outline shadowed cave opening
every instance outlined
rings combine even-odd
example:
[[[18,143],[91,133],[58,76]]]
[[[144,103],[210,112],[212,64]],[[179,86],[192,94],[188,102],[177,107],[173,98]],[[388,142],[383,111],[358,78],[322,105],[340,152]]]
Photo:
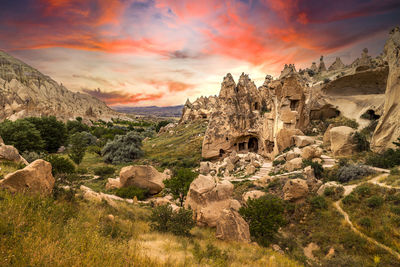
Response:
[[[248,146],[248,150],[251,152],[258,152],[258,139],[254,137],[252,137],[249,139]]]

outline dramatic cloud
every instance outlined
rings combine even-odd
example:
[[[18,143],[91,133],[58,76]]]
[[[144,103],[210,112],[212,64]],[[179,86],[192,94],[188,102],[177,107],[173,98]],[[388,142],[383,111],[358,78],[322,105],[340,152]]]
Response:
[[[109,105],[126,104],[135,104],[139,102],[151,100],[151,101],[156,100],[162,98],[163,94],[164,93],[152,94],[144,94],[140,93],[136,94],[131,94],[120,91],[118,91],[104,92],[99,89],[92,90],[88,89],[83,89],[83,93],[84,92],[99,99],[103,101],[107,104]]]
[[[336,1],[306,0],[93,0],[3,0],[0,12],[0,48],[45,71],[67,86],[76,91],[82,88],[100,88],[104,91],[91,91],[112,105],[120,101],[126,104],[179,104],[184,102],[186,98],[218,92],[221,78],[227,72],[237,73],[248,72],[260,84],[265,74],[278,75],[285,63],[295,63],[298,68],[308,66],[323,54],[328,60],[338,55],[345,55],[349,62],[359,55],[362,47],[369,47],[373,56],[381,52],[388,29],[400,23],[400,2],[396,0],[358,0]],[[113,98],[102,94],[112,93],[119,95]]]

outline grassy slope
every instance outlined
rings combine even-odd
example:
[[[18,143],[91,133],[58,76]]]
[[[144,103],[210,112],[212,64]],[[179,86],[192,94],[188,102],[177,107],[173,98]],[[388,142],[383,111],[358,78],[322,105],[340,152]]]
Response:
[[[183,124],[176,127],[173,134],[167,132],[159,135],[148,140],[143,143],[143,149],[145,153],[145,159],[149,160],[152,163],[158,164],[162,167],[182,166],[186,166],[190,167],[198,165],[201,159],[201,149],[203,137],[207,127],[207,123],[203,121],[197,121],[190,124]]]
[[[352,222],[360,231],[399,252],[400,252],[400,193],[396,193],[396,191],[383,188],[376,185],[366,184],[358,187],[358,188],[362,187],[366,188],[369,192],[362,194],[357,193],[357,188],[352,192],[351,197],[355,200],[350,202],[344,201],[343,206],[344,210],[348,213]],[[380,197],[384,200],[383,205],[376,207],[372,207],[368,205],[368,199],[373,196]]]
[[[116,210],[104,203],[98,204],[88,203],[80,199],[68,201],[64,198],[57,199],[25,196],[20,194],[12,195],[0,190],[0,266],[150,266],[211,266],[300,266],[285,256],[254,245],[220,241],[215,239],[213,230],[208,229],[196,228],[192,231],[193,237],[177,237],[150,231],[147,217],[149,212],[147,208],[121,203]],[[195,258],[193,255],[195,242],[204,248],[210,244],[226,253],[227,258]],[[112,213],[115,217],[114,221],[107,217]]]

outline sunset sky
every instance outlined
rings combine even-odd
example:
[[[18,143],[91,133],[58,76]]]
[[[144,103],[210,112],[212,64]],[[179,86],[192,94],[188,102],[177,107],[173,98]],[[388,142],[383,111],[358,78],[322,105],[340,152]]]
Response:
[[[339,0],[335,1],[309,0],[126,0],[2,0],[0,12],[0,49],[24,61],[73,91],[81,91],[96,96],[110,105],[144,106],[151,105],[165,106],[183,104],[187,98],[193,100],[202,95],[218,94],[223,76],[230,71],[237,80],[242,72],[248,73],[259,87],[267,73],[277,77],[285,64],[295,63],[297,68],[308,67],[322,55],[326,58],[325,62],[328,66],[339,55],[344,63],[350,63],[361,54],[362,48],[367,47],[371,56],[377,56],[381,51],[390,28],[400,24],[400,0]]]

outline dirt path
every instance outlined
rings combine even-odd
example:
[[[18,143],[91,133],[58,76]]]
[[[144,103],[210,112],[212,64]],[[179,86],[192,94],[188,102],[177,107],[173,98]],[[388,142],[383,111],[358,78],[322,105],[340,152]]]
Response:
[[[334,203],[334,207],[343,215],[345,220],[349,225],[353,232],[357,233],[359,235],[368,241],[385,250],[400,260],[400,253],[399,253],[387,246],[366,235],[357,229],[353,224],[350,219],[348,214],[343,210],[341,206],[343,198]],[[389,174],[388,173],[384,173],[366,182],[389,188],[391,188],[400,189],[400,187],[393,187],[379,182],[380,179],[388,176]],[[360,182],[360,183],[352,185],[344,186],[345,190],[344,196],[346,196],[350,194],[354,189],[356,187],[360,184],[364,183],[365,182]]]

